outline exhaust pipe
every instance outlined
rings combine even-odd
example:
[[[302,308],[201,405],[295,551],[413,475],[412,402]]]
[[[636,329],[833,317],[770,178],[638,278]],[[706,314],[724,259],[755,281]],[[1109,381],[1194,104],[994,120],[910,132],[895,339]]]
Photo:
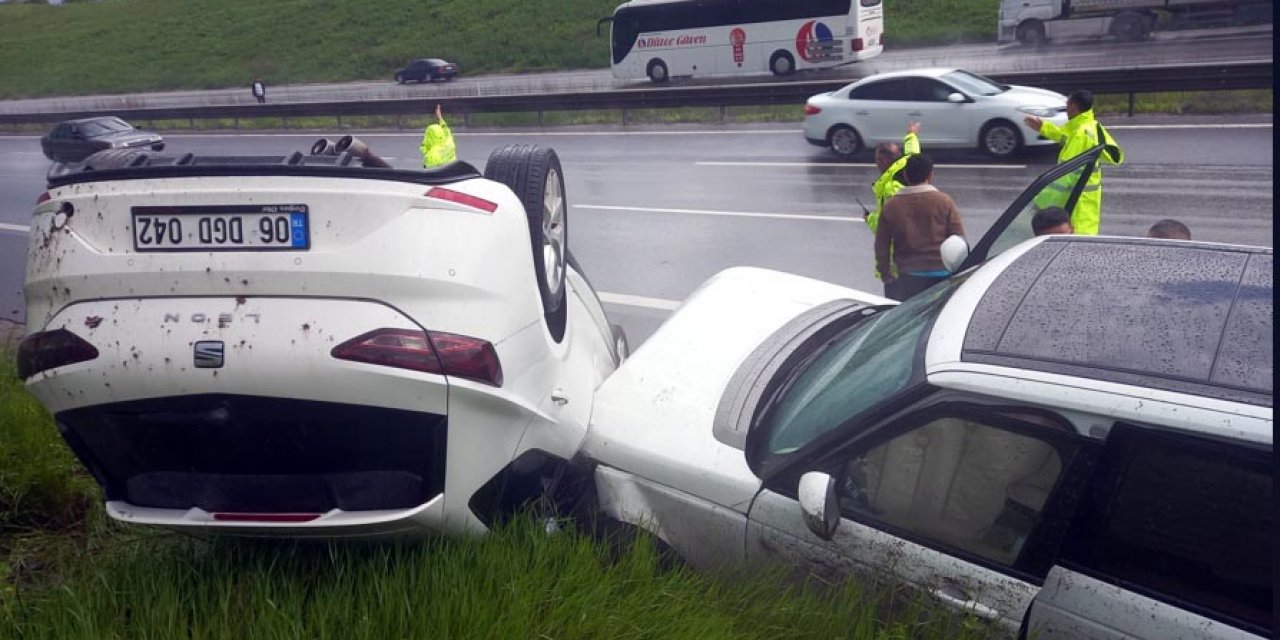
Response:
[[[346,152],[360,159],[365,166],[385,168],[392,168],[391,165],[371,151],[366,144],[350,135],[347,135],[340,138],[334,146],[335,153],[339,154]]]
[[[322,137],[316,141],[312,146],[310,150],[310,155],[337,155],[338,153],[335,149],[335,144],[331,141]]]

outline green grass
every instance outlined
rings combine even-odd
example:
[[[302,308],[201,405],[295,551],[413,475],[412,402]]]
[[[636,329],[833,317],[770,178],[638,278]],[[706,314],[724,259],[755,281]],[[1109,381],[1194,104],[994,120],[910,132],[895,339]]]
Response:
[[[389,79],[411,57],[438,56],[458,62],[466,74],[608,67],[608,35],[595,36],[596,19],[610,15],[620,0],[543,0],[535,3],[504,0],[382,0],[374,4],[357,0],[220,0],[211,3],[174,0],[106,0],[54,6],[34,3],[0,4],[0,99],[60,95],[86,95],[181,89],[244,87],[247,96],[250,80],[258,75],[271,84]],[[995,39],[996,0],[889,0],[885,3],[887,40],[891,47]]]
[[[754,566],[751,573],[705,574],[664,562],[645,536],[632,543],[603,543],[567,527],[550,536],[534,518],[516,518],[489,536],[465,539],[434,537],[399,544],[266,542],[225,539],[202,540],[171,532],[116,524],[103,515],[100,494],[59,439],[49,418],[15,376],[12,353],[0,350],[0,568],[0,638],[44,639],[443,638],[827,639],[892,640],[991,637],[992,629],[974,619],[960,617],[915,594],[851,581],[832,585],[780,567]]]
[[[63,531],[82,527],[100,496],[96,485],[58,437],[51,418],[35,398],[26,393],[16,375],[16,366],[13,354],[0,349],[0,535],[37,530]]]
[[[715,576],[683,568],[663,569],[654,550],[644,539],[618,553],[570,530],[549,537],[532,519],[518,519],[485,539],[434,539],[399,545],[265,543],[224,540],[209,542],[172,535],[121,535],[110,544],[66,552],[62,580],[22,584],[0,609],[0,632],[26,639],[221,638],[630,638],[681,639],[878,638],[977,638],[992,635],[986,626],[952,615],[923,600],[900,594],[896,603],[849,582],[834,586],[783,579],[781,569],[761,569],[751,575]]]

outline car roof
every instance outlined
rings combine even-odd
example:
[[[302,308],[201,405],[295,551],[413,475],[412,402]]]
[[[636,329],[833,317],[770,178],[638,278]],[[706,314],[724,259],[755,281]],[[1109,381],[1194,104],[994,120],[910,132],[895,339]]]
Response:
[[[71,120],[65,121],[59,124],[81,124],[91,122],[106,120],[118,120],[124,122],[123,120],[115,116],[94,116],[96,117],[91,117]]]
[[[1038,243],[1016,257],[989,283],[967,321],[960,354],[960,361],[1057,374],[1271,408],[1272,404],[1273,253],[1271,249],[1195,242],[1063,235],[1036,239]]]
[[[921,68],[878,73],[853,83],[847,86],[852,86],[887,79],[901,77],[931,77],[935,78],[959,70],[954,67],[928,67]]]

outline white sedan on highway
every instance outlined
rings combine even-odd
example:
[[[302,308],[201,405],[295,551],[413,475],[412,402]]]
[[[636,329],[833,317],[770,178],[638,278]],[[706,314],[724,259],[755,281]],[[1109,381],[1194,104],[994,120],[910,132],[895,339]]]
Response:
[[[1271,603],[1273,392],[1273,254],[1266,248],[1146,239],[1058,235],[1030,238],[1035,195],[1052,185],[1080,192],[1101,147],[1050,170],[1013,204],[971,251],[957,236],[944,245],[944,259],[957,275],[901,304],[817,280],[760,269],[731,268],[702,285],[601,388],[577,469],[593,483],[592,506],[612,530],[648,531],[697,568],[783,563],[837,580],[851,574],[903,584],[1019,637],[1133,639],[1270,637]]]
[[[979,75],[953,68],[929,68],[876,74],[835,91],[812,96],[805,105],[804,136],[811,144],[828,148],[841,157],[850,157],[881,142],[901,140],[909,121],[923,122],[919,140],[925,148],[977,148],[993,157],[1008,158],[1028,146],[1049,145],[1054,143],[1035,134],[1020,124],[1030,114],[1062,126],[1066,121],[1066,97],[1058,93],[1036,88],[1001,84]]]

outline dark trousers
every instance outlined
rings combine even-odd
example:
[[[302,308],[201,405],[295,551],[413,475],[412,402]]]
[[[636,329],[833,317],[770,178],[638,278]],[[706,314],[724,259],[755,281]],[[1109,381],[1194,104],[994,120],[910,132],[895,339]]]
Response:
[[[903,274],[892,282],[884,284],[884,297],[899,301],[904,301],[913,296],[946,279],[946,276],[918,276]]]

